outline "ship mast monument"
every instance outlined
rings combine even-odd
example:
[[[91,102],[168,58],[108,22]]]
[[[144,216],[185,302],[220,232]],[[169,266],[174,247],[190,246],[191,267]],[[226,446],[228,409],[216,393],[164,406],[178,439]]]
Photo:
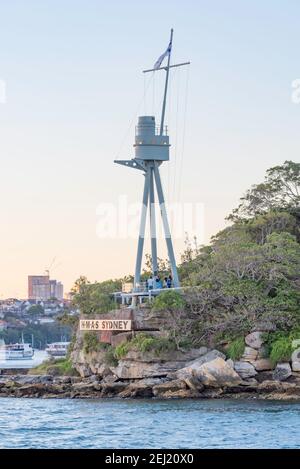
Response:
[[[155,185],[157,193],[163,225],[168,254],[173,280],[173,286],[176,288],[180,287],[170,229],[168,220],[159,168],[162,163],[169,160],[169,149],[170,145],[165,124],[165,116],[170,69],[176,67],[187,65],[191,62],[180,63],[172,65],[170,64],[173,39],[173,30],[172,28],[169,45],[167,49],[159,58],[152,69],[144,70],[143,73],[155,72],[163,70],[166,72],[163,100],[160,122],[160,126],[156,126],[155,116],[139,116],[136,129],[135,142],[134,146],[135,150],[135,157],[130,160],[115,160],[116,163],[132,168],[140,170],[144,173],[144,184],[140,225],[134,280],[134,291],[139,291],[141,283],[141,272],[145,232],[147,212],[149,205],[150,221],[152,271],[155,277],[158,272],[157,249],[156,220],[155,207]],[[165,58],[167,58],[167,66],[161,66]]]

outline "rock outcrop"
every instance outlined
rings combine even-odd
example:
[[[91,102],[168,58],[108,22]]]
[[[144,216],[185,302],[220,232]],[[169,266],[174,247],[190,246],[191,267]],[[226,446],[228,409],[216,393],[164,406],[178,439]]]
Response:
[[[250,347],[257,350],[263,345],[264,341],[262,337],[262,332],[258,331],[254,331],[246,336],[245,339],[245,343]]]
[[[34,377],[36,381],[17,379],[6,380],[5,384],[0,382],[0,395],[44,396],[82,398],[86,397],[155,398],[169,399],[174,398],[220,398],[226,396],[233,398],[243,397],[269,399],[275,396],[279,399],[300,399],[300,346],[293,352],[290,362],[277,364],[275,369],[268,356],[268,349],[264,341],[264,332],[274,330],[273,324],[261,323],[258,330],[252,330],[245,338],[245,348],[239,360],[227,359],[224,353],[215,349],[210,350],[206,347],[200,347],[185,352],[170,350],[155,352],[155,350],[142,352],[136,347],[125,347],[123,357],[113,364],[107,362],[105,347],[99,347],[98,351],[87,353],[83,351],[83,337],[78,333],[76,344],[71,356],[75,366],[81,378],[43,377]],[[136,309],[133,316],[131,311],[123,311],[127,318],[130,314],[136,328],[148,330],[148,334],[157,337],[166,337],[166,329],[158,330],[161,323],[168,324],[168,319],[159,312],[152,313],[149,308]],[[131,339],[136,332],[123,332],[109,337],[110,344],[117,346]]]
[[[238,375],[245,379],[253,377],[257,374],[257,372],[255,368],[251,363],[241,361],[237,361],[235,362],[234,363],[234,368]]]
[[[291,367],[289,363],[278,363],[274,371],[273,376],[274,380],[280,381],[284,381],[289,378],[292,374],[292,372]]]

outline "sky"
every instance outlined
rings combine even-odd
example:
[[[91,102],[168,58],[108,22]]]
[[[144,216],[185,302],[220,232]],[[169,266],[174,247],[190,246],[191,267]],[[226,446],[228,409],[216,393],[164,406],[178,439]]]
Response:
[[[49,274],[64,283],[66,293],[81,274],[93,281],[119,277],[134,271],[136,249],[135,228],[127,235],[99,234],[99,223],[105,207],[118,208],[122,199],[130,209],[142,199],[143,176],[140,172],[114,164],[116,158],[133,158],[134,128],[138,116],[155,112],[158,120],[165,71],[144,75],[141,70],[150,68],[168,45],[170,28],[174,28],[172,63],[191,61],[191,66],[172,71],[166,118],[171,142],[171,158],[161,168],[165,194],[169,203],[190,204],[200,213],[199,243],[208,243],[211,236],[226,226],[225,218],[250,186],[263,180],[266,169],[289,160],[299,161],[299,133],[300,105],[292,102],[292,82],[300,77],[300,3],[296,0],[209,0],[162,1],[42,0],[0,0],[0,88],[5,85],[5,100],[0,101],[1,216],[0,245],[0,297],[27,297],[27,275],[43,274],[55,258]],[[184,246],[184,234],[176,236],[174,245],[178,261]],[[165,248],[161,239],[159,245],[161,257],[165,257]],[[146,253],[150,249],[146,240]]]

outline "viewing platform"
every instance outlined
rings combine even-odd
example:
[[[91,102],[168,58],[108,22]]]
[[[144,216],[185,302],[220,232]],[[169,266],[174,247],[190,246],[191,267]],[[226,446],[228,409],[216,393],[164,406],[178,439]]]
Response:
[[[116,302],[123,305],[127,305],[130,307],[147,302],[151,303],[155,297],[165,291],[179,291],[183,289],[180,287],[174,287],[166,288],[168,287],[149,289],[148,290],[146,282],[141,282],[139,286],[134,289],[132,283],[124,283],[122,286],[122,291],[112,293]]]

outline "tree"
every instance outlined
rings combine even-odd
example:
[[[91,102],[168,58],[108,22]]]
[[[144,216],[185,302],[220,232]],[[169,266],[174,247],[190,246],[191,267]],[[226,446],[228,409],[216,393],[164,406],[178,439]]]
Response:
[[[270,211],[285,210],[299,215],[300,197],[300,163],[295,163],[291,161],[285,161],[283,165],[270,168],[267,172],[264,182],[253,186],[246,192],[245,196],[240,199],[241,201],[240,205],[229,215],[228,219],[232,221],[246,220],[252,217],[266,213]]]
[[[109,280],[102,282],[91,283],[84,277],[80,277],[75,283],[72,292],[73,295],[72,302],[74,306],[79,308],[80,312],[84,314],[93,314],[104,313],[116,307],[116,305],[113,297],[113,293],[121,290],[122,284],[122,280]]]
[[[33,316],[38,316],[44,314],[44,308],[39,304],[35,305],[33,305],[29,307],[28,311],[28,315],[29,314]]]

